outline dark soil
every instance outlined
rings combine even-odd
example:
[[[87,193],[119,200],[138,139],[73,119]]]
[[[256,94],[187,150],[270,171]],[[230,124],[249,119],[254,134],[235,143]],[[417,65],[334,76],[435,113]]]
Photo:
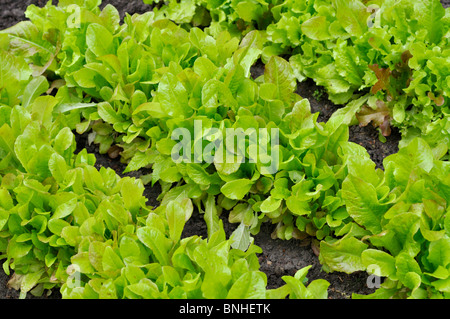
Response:
[[[394,127],[391,128],[391,135],[386,138],[386,142],[382,142],[379,138],[379,133],[376,128],[369,124],[368,126],[362,127],[356,125],[349,127],[349,141],[356,143],[366,148],[371,158],[375,163],[377,168],[383,169],[383,159],[390,155],[398,152],[398,145],[401,139],[401,135],[398,129]],[[313,113],[319,112],[318,122],[326,122],[336,110],[343,106],[333,104],[328,98],[326,92],[315,84],[313,80],[309,79],[298,85],[297,93],[304,98],[306,98],[310,101],[312,114]]]
[[[312,265],[308,277],[310,281],[321,278],[328,280],[331,284],[329,290],[329,298],[335,299],[350,298],[352,293],[367,294],[374,291],[366,286],[367,274],[362,272],[349,275],[341,273],[326,273],[321,270],[321,266],[311,246],[311,241],[307,239],[302,241],[293,239],[286,241],[270,238],[275,226],[268,223],[261,225],[261,230],[255,237],[255,244],[261,247],[263,251],[259,256],[262,271],[266,273],[268,278],[268,288],[276,288],[284,284],[281,277],[287,275],[294,275],[298,269]],[[365,147],[378,167],[382,169],[382,161],[385,157],[398,151],[398,143],[401,135],[394,128],[392,135],[388,137],[386,143],[379,142],[378,131],[371,126],[363,127],[354,126],[350,128],[350,140]],[[331,103],[321,89],[310,80],[299,84],[297,92],[303,97],[310,99],[312,112],[320,112],[319,121],[325,122],[334,111],[341,107]],[[5,29],[25,19],[24,12],[29,4],[43,6],[48,1],[40,0],[0,0],[0,29]],[[105,155],[99,155],[97,146],[88,144],[86,136],[77,136],[78,150],[85,148],[96,155],[97,159],[96,167],[109,167],[115,170],[120,176],[127,165],[120,163],[119,159],[112,159]],[[142,0],[108,0],[102,2],[102,7],[109,3],[115,6],[119,11],[122,18],[126,13],[143,13],[151,9],[151,6],[143,4]],[[182,236],[198,235],[207,237],[206,225],[201,215],[197,211],[187,223]],[[0,270],[0,299],[15,299],[19,296],[18,292],[7,287],[8,277]],[[148,199],[148,204],[152,206],[158,206],[157,198],[161,191],[159,186],[147,187],[144,194]],[[227,214],[223,213],[221,217],[223,221],[226,233],[230,235],[237,225],[228,223]],[[263,74],[263,65],[256,65],[252,70],[253,77]],[[49,295],[40,298],[62,298],[57,288]],[[127,176],[138,177],[146,171],[128,173]],[[442,0],[443,6],[450,7],[450,0]],[[27,298],[35,298],[29,294]]]
[[[328,295],[330,299],[347,299],[351,298],[352,293],[365,294],[373,293],[375,289],[369,289],[366,284],[368,278],[367,273],[363,272],[354,273],[350,275],[336,272],[332,273],[327,273],[321,270],[321,265],[311,246],[311,242],[310,238],[303,240],[292,239],[290,240],[272,239],[271,235],[275,227],[269,223],[264,223],[261,227],[260,231],[254,238],[254,243],[262,249],[262,253],[259,256],[260,270],[267,275],[268,282],[267,289],[275,289],[285,284],[281,276],[294,276],[297,271],[303,267],[312,266],[309,271],[307,277],[310,282],[317,279],[326,279],[330,284],[328,291]],[[197,235],[207,238],[207,229],[202,215],[195,211],[191,218],[186,225],[182,235],[186,237]],[[230,224],[227,219],[228,215],[224,212],[220,217],[224,225],[225,232],[229,237],[237,226],[236,224]]]
[[[132,0],[128,1],[120,0],[104,0],[103,2],[102,0],[102,4],[100,7],[102,8],[108,4],[110,4],[117,8],[120,14],[122,20],[125,15],[125,13],[132,15],[136,13],[142,14],[151,10],[152,6],[145,4],[144,4],[142,0]]]
[[[24,0],[20,1],[14,0],[0,0],[0,29],[4,29],[14,25],[25,18],[24,12],[30,4],[44,5],[45,4],[43,0],[39,1],[40,0]]]

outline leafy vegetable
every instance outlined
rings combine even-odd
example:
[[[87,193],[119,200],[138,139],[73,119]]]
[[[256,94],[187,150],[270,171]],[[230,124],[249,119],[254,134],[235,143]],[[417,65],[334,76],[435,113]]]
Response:
[[[433,155],[431,148],[422,139],[416,138],[408,146],[401,149],[398,154],[391,155],[384,160],[385,171],[381,179],[370,180],[365,173],[356,175],[349,173],[342,186],[342,197],[350,215],[355,222],[346,235],[337,241],[333,239],[326,240],[321,243],[321,260],[328,269],[350,271],[369,269],[377,275],[387,277],[381,286],[371,297],[376,297],[448,298],[448,287],[444,283],[448,275],[440,272],[448,266],[448,261],[439,250],[448,242],[448,233],[445,227],[446,212],[448,208],[449,197],[448,188],[450,168],[447,161],[443,161]],[[353,295],[359,299],[367,296]],[[351,264],[353,268],[348,268]]]
[[[319,279],[306,286],[307,266],[291,277],[283,277],[286,285],[274,290],[266,290],[267,280],[259,265],[251,235],[257,233],[263,221],[275,224],[272,236],[284,239],[314,237],[320,240],[320,259],[325,270],[351,272],[364,270],[388,278],[371,297],[448,298],[449,194],[447,83],[446,61],[448,15],[433,1],[383,3],[374,18],[363,2],[226,1],[215,6],[205,1],[170,2],[159,10],[141,15],[126,16],[122,25],[117,11],[111,5],[99,10],[99,1],[80,1],[61,1],[58,8],[49,3],[43,8],[30,6],[26,14],[31,20],[0,32],[0,223],[0,245],[5,273],[14,270],[13,285],[22,289],[21,298],[30,290],[37,294],[57,285],[65,298],[281,298],[327,298],[328,282]],[[348,127],[357,118],[363,126],[373,122],[388,136],[390,123],[406,126],[399,153],[384,159],[385,171],[376,170],[365,149],[348,141]],[[100,153],[120,151],[121,160],[127,164],[126,173],[144,167],[152,169],[145,182],[162,184],[161,204],[155,209],[146,205],[142,181],[116,175],[111,169],[95,169],[95,156],[83,150],[77,153],[73,130],[82,133],[90,131],[90,139],[100,146]],[[312,114],[308,101],[295,94],[296,81],[310,77],[325,87],[334,103],[349,103],[326,123],[317,123],[318,114]],[[183,228],[195,208],[204,216],[209,238],[183,237]],[[230,221],[240,225],[227,240],[219,215],[226,210]],[[263,76],[252,80],[249,68],[259,59],[266,63]],[[288,61],[278,56],[284,53],[293,54]],[[74,20],[69,7],[80,13]],[[162,17],[185,23],[182,27]]]

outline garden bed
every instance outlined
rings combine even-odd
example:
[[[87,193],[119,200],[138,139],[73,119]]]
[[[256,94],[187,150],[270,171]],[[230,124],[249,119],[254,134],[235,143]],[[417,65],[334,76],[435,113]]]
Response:
[[[350,298],[352,293],[367,294],[375,291],[367,287],[367,274],[363,272],[348,274],[336,272],[328,273],[322,271],[313,241],[310,237],[302,240],[296,239],[286,240],[272,239],[271,234],[274,230],[274,225],[264,222],[259,233],[255,237],[255,244],[262,248],[263,253],[259,254],[260,270],[267,274],[269,289],[280,287],[283,283],[281,277],[286,275],[293,276],[298,269],[312,265],[307,278],[311,280],[322,278],[330,282],[329,293],[329,298],[334,299]],[[365,147],[378,168],[383,168],[383,158],[398,151],[398,144],[401,138],[399,130],[393,129],[391,134],[384,143],[380,141],[378,130],[370,125],[364,127],[356,126],[350,127],[349,140]],[[310,101],[312,113],[320,112],[318,121],[326,122],[334,112],[341,107],[332,103],[320,87],[316,86],[312,80],[308,80],[299,84],[296,93]],[[96,167],[111,167],[118,175],[137,177],[141,174],[145,174],[145,170],[123,174],[126,165],[121,163],[118,157],[113,159],[106,155],[99,154],[98,146],[88,143],[87,134],[77,136],[77,146],[79,151],[83,148],[87,149],[89,153],[94,153],[97,159]],[[0,0],[0,4],[2,8],[0,15],[0,29],[4,29],[24,19],[23,12],[29,4],[44,5],[46,1],[38,0],[28,0],[19,2],[12,0]],[[122,18],[126,12],[130,14],[137,13],[143,13],[151,9],[151,6],[143,4],[142,0],[112,0],[103,2],[102,6],[110,3],[118,9]],[[194,214],[185,226],[183,236],[199,235],[207,238],[207,231],[205,222],[202,216],[194,210]],[[8,276],[0,272],[0,298],[18,298],[19,293],[7,287]],[[157,198],[161,191],[159,186],[151,187],[147,185],[144,194],[148,200],[148,204],[152,206],[158,206]],[[227,234],[230,235],[237,225],[228,223],[227,214],[223,213],[221,217]],[[254,78],[264,72],[262,64],[256,64],[252,69],[252,74]],[[60,298],[59,290],[55,290],[48,298]],[[450,1],[442,1],[445,6],[450,5]]]

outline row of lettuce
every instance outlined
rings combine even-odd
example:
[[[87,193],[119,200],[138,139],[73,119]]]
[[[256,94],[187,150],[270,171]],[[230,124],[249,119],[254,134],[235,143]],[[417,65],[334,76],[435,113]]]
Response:
[[[159,17],[166,17],[178,23],[204,27],[210,35],[217,35],[224,29],[238,36],[255,29],[263,30],[265,37],[262,59],[265,63],[273,55],[290,55],[289,61],[298,80],[313,79],[316,84],[324,87],[331,101],[337,104],[344,104],[354,99],[356,95],[366,95],[370,98],[362,108],[356,111],[360,125],[374,124],[385,137],[390,134],[392,125],[399,128],[403,136],[403,145],[419,135],[434,147],[441,141],[450,142],[450,108],[450,8],[444,9],[439,0],[372,0],[368,1],[322,0],[246,0],[242,1],[228,0],[185,0],[177,1],[145,0],[143,2],[157,6],[153,9]]]
[[[262,250],[254,245],[248,245],[246,251],[232,248],[233,239],[227,239],[215,209],[215,198],[207,195],[204,199],[208,215],[218,226],[210,232],[206,240],[197,236],[182,238],[183,228],[193,212],[193,201],[181,193],[172,201],[155,209],[147,206],[142,180],[127,177],[121,178],[111,169],[95,168],[95,156],[84,149],[77,153],[73,128],[82,126],[79,108],[90,106],[82,103],[77,96],[84,97],[83,89],[64,84],[60,86],[50,80],[55,73],[49,71],[60,62],[49,41],[54,34],[60,42],[61,35],[50,20],[42,19],[36,25],[25,22],[1,34],[0,67],[1,94],[0,113],[0,255],[5,273],[14,273],[8,285],[21,290],[20,298],[24,298],[30,290],[34,295],[41,295],[49,289],[59,287],[63,298],[267,298],[327,298],[328,282],[322,279],[310,282],[306,287],[308,267],[299,270],[294,277],[282,277],[287,284],[277,289],[267,290],[267,277],[259,268],[258,254]],[[110,23],[116,12],[114,8],[108,6],[98,17],[99,9],[80,9],[91,19],[114,28],[119,25]],[[61,14],[67,18],[70,13],[47,5],[45,11]],[[92,23],[89,30],[96,28],[107,36],[109,32],[100,24]],[[42,12],[31,7],[29,13],[37,18]],[[63,55],[66,44],[60,43]],[[139,20],[132,24],[139,27]],[[53,88],[58,92],[51,95]],[[24,40],[29,36],[30,43]]]
[[[273,236],[284,239],[312,236],[320,240],[320,260],[325,270],[350,273],[363,270],[386,278],[381,287],[368,298],[446,298],[450,292],[450,220],[448,216],[450,191],[450,167],[445,159],[449,143],[429,145],[425,139],[416,138],[403,145],[398,153],[384,160],[385,171],[376,170],[365,149],[348,141],[348,126],[371,97],[361,96],[333,115],[327,123],[317,123],[318,114],[311,114],[308,101],[295,94],[297,76],[292,64],[274,54],[267,58],[264,75],[251,79],[251,66],[267,53],[265,33],[251,30],[242,40],[223,30],[213,36],[197,28],[185,28],[158,17],[154,12],[126,17],[121,25],[117,10],[110,5],[98,10],[98,1],[73,2],[63,0],[58,6],[29,7],[26,14],[30,19],[0,33],[2,83],[0,149],[2,226],[0,234],[5,270],[14,269],[23,293],[38,284],[37,291],[60,284],[63,297],[225,298],[270,297],[326,298],[328,283],[321,279],[304,286],[307,268],[300,270],[295,277],[283,277],[287,285],[275,290],[266,290],[266,277],[259,269],[256,253],[261,250],[250,243],[264,221],[277,224]],[[225,135],[226,129],[277,129],[280,143],[270,149],[278,157],[277,173],[271,172],[264,161],[252,158],[251,149],[216,147],[216,155],[229,152],[234,162],[208,161],[203,158],[185,162],[174,162],[172,133],[179,128],[188,129],[195,138],[190,145],[204,149],[212,139],[207,130],[213,128]],[[161,183],[161,206],[154,210],[146,206],[142,182],[128,178],[121,179],[111,170],[94,168],[94,157],[83,151],[75,156],[74,129],[80,134],[91,130],[90,139],[100,145],[101,153],[120,146],[122,161],[128,163],[126,172],[149,166],[152,174],[142,177],[144,183]],[[203,214],[208,228],[208,241],[196,236],[182,239],[182,231],[194,208]],[[229,221],[240,223],[230,239],[226,239],[218,214],[227,210]],[[195,123],[201,123],[204,130],[194,134]]]

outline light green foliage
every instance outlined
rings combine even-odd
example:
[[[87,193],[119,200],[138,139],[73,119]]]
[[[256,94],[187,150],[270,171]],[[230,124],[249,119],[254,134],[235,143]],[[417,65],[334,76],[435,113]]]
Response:
[[[199,0],[195,1],[168,1],[169,5],[163,5],[155,11],[157,16],[169,18],[177,22],[197,26],[199,16],[204,15],[210,18],[201,22],[207,32],[214,36],[224,29],[240,37],[255,29],[264,30],[266,40],[261,48],[263,61],[267,63],[272,55],[291,54],[289,61],[296,77],[300,81],[310,78],[325,89],[330,100],[337,104],[345,104],[354,99],[356,94],[366,94],[371,98],[359,114],[358,119],[362,125],[373,124],[381,128],[381,133],[386,136],[390,135],[390,124],[399,127],[405,142],[422,135],[433,148],[439,148],[438,139],[449,145],[449,128],[448,121],[450,94],[448,80],[450,57],[448,31],[450,26],[449,9],[444,9],[439,0],[366,1],[266,1],[222,1]],[[161,3],[157,1],[146,0],[145,3]]]
[[[46,290],[59,285],[64,298],[264,298],[271,295],[271,290],[266,290],[267,280],[265,274],[259,271],[259,264],[255,253],[262,251],[257,247],[249,244],[243,250],[231,248],[231,241],[227,240],[222,226],[214,226],[207,241],[198,237],[181,238],[182,231],[193,210],[192,201],[188,198],[168,202],[167,206],[161,206],[154,210],[146,205],[141,182],[127,177],[121,179],[110,169],[94,169],[95,160],[83,150],[78,155],[74,154],[75,146],[73,133],[52,116],[32,121],[16,136],[11,135],[11,142],[15,148],[11,156],[18,157],[20,162],[8,169],[9,173],[2,174],[0,190],[0,226],[1,250],[7,258],[2,267],[7,274],[14,269],[14,285],[20,287],[22,298],[31,290],[36,295]],[[11,118],[20,110],[20,116],[29,117],[39,98],[30,98],[29,108],[17,107],[11,109]],[[2,123],[3,132],[19,130],[20,121]],[[206,205],[207,213],[216,218],[214,197],[210,196]],[[294,297],[303,298],[307,295],[294,294],[289,286],[282,291]],[[33,148],[34,152],[21,151],[22,147]],[[2,151],[6,151],[13,146],[1,145]],[[327,297],[325,285],[320,295]]]
[[[151,13],[140,16],[126,17],[123,27],[107,24],[105,9],[97,20],[84,22],[85,28],[66,30],[67,41],[86,44],[77,48],[81,54],[76,63],[84,62],[76,69],[66,67],[67,57],[74,57],[72,45],[63,45],[57,70],[67,83],[59,91],[64,102],[63,107],[57,104],[54,108],[58,111],[65,110],[64,115],[84,117],[83,132],[91,127],[95,133],[94,142],[100,144],[100,152],[106,152],[114,142],[123,148],[122,160],[129,163],[126,172],[152,166],[151,181],[169,184],[183,182],[190,186],[187,197],[197,201],[221,193],[229,200],[250,201],[252,208],[245,213],[245,225],[254,233],[258,231],[260,223],[269,219],[278,224],[276,236],[287,239],[296,236],[297,230],[304,231],[307,224],[315,218],[313,229],[318,228],[323,237],[331,231],[321,207],[327,195],[331,198],[336,195],[336,182],[343,179],[335,174],[343,163],[336,153],[339,141],[346,141],[346,127],[324,128],[316,122],[317,115],[310,114],[309,103],[295,94],[295,74],[286,60],[275,56],[271,58],[260,81],[250,79],[249,68],[262,54],[264,39],[260,33],[252,31],[240,42],[225,30],[215,38],[194,27],[187,31],[166,20],[158,20]],[[219,161],[221,147],[217,150],[212,164],[174,163],[171,158],[171,151],[176,143],[170,137],[177,128],[188,128],[194,135],[191,145],[193,149],[210,138],[206,132],[194,132],[195,121],[200,121],[204,129],[213,128],[221,131],[224,137],[226,128],[271,128],[280,130],[280,145],[266,145],[269,152],[277,152],[278,173],[268,173],[266,166],[259,158],[252,164],[250,149],[226,150],[222,155],[235,157],[233,163]],[[207,219],[210,231],[218,227],[209,209],[204,209],[197,204]],[[42,16],[53,10],[49,6],[42,9],[30,8],[34,15]],[[342,206],[336,197],[335,202],[326,209],[330,214]],[[244,243],[249,241],[248,228],[237,233]],[[94,107],[86,95],[105,100]],[[94,38],[106,33],[107,41],[100,46]],[[51,162],[53,171],[65,169],[58,166],[56,157]],[[241,214],[234,214],[233,222],[243,222]],[[271,194],[272,202],[266,201],[265,194]],[[190,158],[201,163],[205,158]],[[292,215],[307,218],[298,221]],[[79,129],[83,123],[76,123],[75,127]],[[72,88],[78,88],[75,97]]]
[[[444,250],[448,242],[448,230],[445,226],[446,212],[448,212],[450,167],[447,162],[433,156],[432,149],[421,139],[416,138],[407,146],[384,160],[385,168],[384,176],[378,180],[370,180],[363,170],[356,174],[349,173],[342,186],[342,197],[350,215],[356,223],[345,236],[337,241],[331,238],[321,243],[321,262],[331,270],[350,271],[367,269],[375,275],[387,278],[380,288],[370,297],[383,298],[387,296],[419,298],[448,298],[448,257]],[[366,249],[368,243],[374,248]],[[365,298],[366,296],[355,295],[354,297]]]
[[[434,1],[383,3],[372,27],[367,24],[370,13],[362,2],[331,1],[188,1],[172,2],[153,12],[125,17],[122,24],[116,9],[109,5],[100,11],[98,0],[61,1],[58,8],[49,3],[43,8],[30,6],[26,14],[31,20],[0,32],[0,145],[0,248],[5,272],[15,271],[16,287],[39,294],[45,289],[60,286],[64,298],[327,298],[328,283],[320,279],[307,284],[306,276],[309,266],[298,271],[294,277],[282,277],[287,284],[275,290],[266,290],[267,278],[260,270],[256,254],[261,252],[252,239],[264,221],[275,225],[273,236],[283,239],[314,237],[320,240],[320,259],[325,270],[351,273],[364,270],[387,278],[380,289],[368,297],[449,298],[449,197],[448,132],[446,49],[448,17]],[[357,119],[366,124],[373,120],[383,127],[392,119],[411,127],[401,144],[400,151],[384,160],[385,171],[377,170],[365,149],[348,141],[349,127]],[[147,167],[152,172],[141,180],[119,177],[110,169],[95,169],[95,156],[83,150],[77,154],[73,132],[86,133],[103,154],[119,146],[122,161],[128,164],[125,173]],[[310,77],[325,88],[332,101],[349,104],[334,114],[326,124],[317,122],[318,114],[312,114],[309,102],[295,93],[296,81]],[[195,209],[204,216],[209,238],[183,237],[183,228]],[[190,132],[185,162],[172,160],[177,128]],[[230,127],[244,134],[245,145],[211,145],[215,135],[224,136]],[[163,189],[157,209],[147,206],[142,183],[160,183]],[[269,136],[256,141],[247,129],[264,129],[278,131],[279,141],[271,145]],[[231,223],[240,223],[228,240],[219,217],[225,210]],[[251,66],[259,59],[266,63],[263,76],[251,79]],[[257,159],[251,142],[271,152]],[[266,160],[271,155],[277,170],[270,170]],[[372,93],[356,96],[352,95],[369,87]],[[424,138],[415,138],[415,129],[424,131]],[[289,62],[276,55],[292,53]]]
[[[109,6],[100,12],[93,3],[83,7],[80,23],[85,27],[69,29],[61,22],[70,13],[48,5],[42,9],[30,7],[27,13],[36,24],[31,24],[35,43],[46,42],[44,48],[61,50],[59,56],[42,55],[51,60],[52,70],[64,77],[66,83],[59,87],[55,96],[45,95],[50,86],[46,77],[26,72],[18,91],[5,91],[0,120],[0,152],[2,156],[0,171],[0,250],[6,259],[2,265],[6,273],[14,270],[13,286],[20,288],[22,298],[30,291],[38,296],[45,290],[60,285],[63,298],[263,298],[272,296],[272,292],[266,289],[267,278],[259,269],[257,254],[261,250],[250,243],[249,228],[245,225],[228,241],[218,216],[222,208],[215,203],[219,184],[235,192],[235,183],[247,181],[248,189],[229,197],[244,197],[260,175],[252,168],[255,177],[251,180],[224,170],[226,182],[208,167],[197,164],[174,166],[170,158],[170,130],[195,112],[199,118],[211,117],[221,124],[223,119],[213,117],[220,108],[224,117],[226,107],[237,112],[239,83],[243,82],[242,68],[251,65],[242,50],[235,66],[230,56],[239,42],[225,33],[217,40],[205,35],[198,29],[192,31],[192,42],[181,43],[188,32],[166,21],[155,21],[156,26],[149,31],[147,25],[152,15],[128,17],[127,24],[136,26],[129,41],[118,41],[119,25],[115,10]],[[92,125],[98,144],[109,145],[120,140],[109,139],[113,130],[118,133],[130,161],[129,171],[154,163],[154,182],[185,178],[188,188],[174,188],[166,193],[162,205],[155,209],[147,206],[142,181],[129,178],[120,178],[110,169],[94,169],[95,157],[84,150],[75,155],[76,144],[72,130],[85,131]],[[203,203],[205,219],[208,226],[208,240],[197,237],[182,238],[183,229],[199,199]],[[282,297],[306,298],[310,292],[295,293],[291,284],[281,288]],[[59,26],[60,36],[57,40],[39,38],[51,27]],[[211,71],[210,65],[228,59],[229,64],[216,66],[218,74],[210,73],[211,80],[202,81],[200,77]],[[18,55],[15,67],[34,62],[36,56]],[[326,298],[328,286],[311,284],[311,290]],[[42,24],[41,18],[52,13],[49,24]],[[27,43],[23,40],[9,30],[10,38]],[[106,101],[93,104],[89,95]],[[11,70],[5,70],[5,79],[13,74]],[[243,119],[250,118],[250,113],[243,112]],[[178,108],[171,107],[174,101],[179,101]],[[226,125],[233,125],[234,121],[227,120]],[[62,9],[70,3],[61,2]],[[205,54],[203,61],[196,55]],[[1,51],[6,57],[10,51]]]

